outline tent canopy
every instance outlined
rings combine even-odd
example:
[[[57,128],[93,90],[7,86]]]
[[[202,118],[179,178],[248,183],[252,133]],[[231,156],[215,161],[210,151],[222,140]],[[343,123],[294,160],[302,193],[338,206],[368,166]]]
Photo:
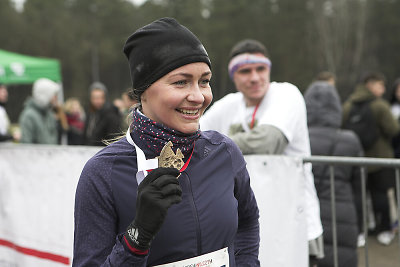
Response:
[[[47,78],[57,82],[61,82],[61,76],[60,65],[59,61],[55,59],[36,57],[29,56],[15,53],[3,50],[0,49],[0,83],[7,84],[28,84],[32,83],[39,78]]]

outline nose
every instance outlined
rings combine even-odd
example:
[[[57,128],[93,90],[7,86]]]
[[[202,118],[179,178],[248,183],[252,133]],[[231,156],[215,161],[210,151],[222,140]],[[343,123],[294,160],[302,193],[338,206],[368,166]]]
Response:
[[[256,71],[258,70],[253,69],[250,74],[250,77],[251,81],[256,81],[258,80],[260,76],[258,72]]]
[[[198,84],[194,84],[191,88],[189,93],[187,97],[187,100],[190,102],[198,103],[202,104],[204,102],[204,98],[205,99],[201,89],[200,88]]]

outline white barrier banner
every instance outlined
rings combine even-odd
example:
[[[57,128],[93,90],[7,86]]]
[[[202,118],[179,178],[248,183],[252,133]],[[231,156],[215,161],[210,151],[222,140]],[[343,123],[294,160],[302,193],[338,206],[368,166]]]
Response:
[[[0,267],[20,267],[52,267],[71,266],[72,262],[73,238],[73,215],[75,190],[79,176],[86,161],[98,151],[100,147],[51,146],[0,144]],[[251,184],[256,196],[260,211],[260,257],[261,266],[293,266],[306,267],[308,260],[308,249],[306,225],[304,207],[304,180],[302,172],[302,160],[281,156],[250,155],[245,157],[248,164],[248,168],[251,178]]]
[[[47,267],[70,266],[72,262],[73,236],[73,215],[75,188],[82,169],[86,161],[97,152],[100,148],[85,147],[51,146],[0,144],[0,266],[9,267],[13,266],[27,267],[34,266]]]

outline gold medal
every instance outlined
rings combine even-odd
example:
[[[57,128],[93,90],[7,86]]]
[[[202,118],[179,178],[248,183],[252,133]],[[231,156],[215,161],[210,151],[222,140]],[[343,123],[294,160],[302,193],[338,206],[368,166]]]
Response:
[[[184,162],[183,160],[184,156],[179,148],[177,149],[176,154],[173,152],[172,148],[173,144],[170,140],[163,148],[161,151],[160,155],[158,158],[158,167],[175,168],[179,170],[184,166]]]

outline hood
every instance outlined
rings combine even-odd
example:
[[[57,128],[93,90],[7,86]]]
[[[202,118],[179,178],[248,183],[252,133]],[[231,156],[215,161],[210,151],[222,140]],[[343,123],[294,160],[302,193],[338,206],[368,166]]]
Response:
[[[39,107],[43,108],[49,105],[53,96],[57,94],[60,90],[60,85],[50,80],[45,78],[41,78],[41,79],[36,80],[33,86],[32,92],[32,96],[35,102]]]
[[[340,99],[335,87],[329,83],[325,82],[318,81],[311,84],[306,91],[304,96],[306,104],[307,112],[307,120],[309,126],[325,126],[337,128],[341,127],[342,113],[342,109]]]
[[[28,110],[32,110],[32,109],[36,110],[41,113],[43,114],[48,110],[51,108],[48,106],[39,106],[36,102],[32,97],[28,97],[24,103],[24,108]]]

